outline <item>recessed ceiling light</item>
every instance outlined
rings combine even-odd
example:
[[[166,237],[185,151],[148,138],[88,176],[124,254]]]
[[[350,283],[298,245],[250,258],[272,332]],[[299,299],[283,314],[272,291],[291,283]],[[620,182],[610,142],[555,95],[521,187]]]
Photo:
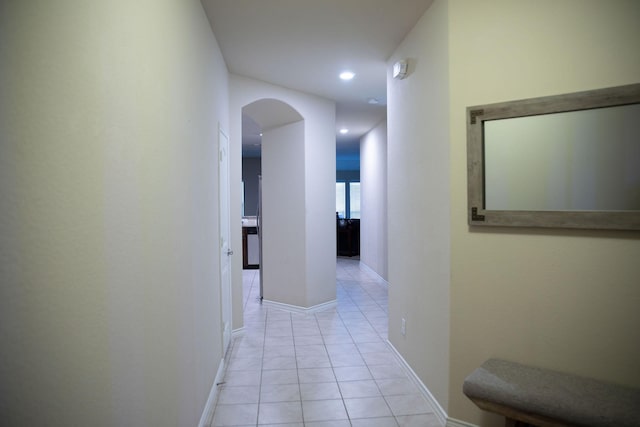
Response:
[[[345,80],[347,81],[352,79],[355,77],[355,73],[354,73],[350,71],[344,71],[339,75],[340,79]]]
[[[346,134],[350,131],[346,128],[342,128],[338,131],[342,134]]]

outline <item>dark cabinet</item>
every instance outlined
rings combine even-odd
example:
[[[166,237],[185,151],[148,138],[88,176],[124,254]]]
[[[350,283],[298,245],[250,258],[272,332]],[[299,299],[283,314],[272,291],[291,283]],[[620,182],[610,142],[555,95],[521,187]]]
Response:
[[[256,227],[249,227],[245,226],[243,229],[242,238],[243,260],[243,269],[258,269],[260,256],[259,253],[259,241],[257,229]]]
[[[337,218],[337,255],[342,256],[359,256],[360,242],[360,219],[347,219]]]

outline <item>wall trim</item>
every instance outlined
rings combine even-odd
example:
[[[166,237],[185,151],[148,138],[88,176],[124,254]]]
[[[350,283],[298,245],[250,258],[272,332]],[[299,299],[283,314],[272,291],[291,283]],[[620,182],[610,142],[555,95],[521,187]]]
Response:
[[[389,282],[385,279],[382,276],[361,260],[360,260],[359,264],[360,268],[368,273],[373,275],[380,281],[387,286],[389,286]]]
[[[225,360],[221,359],[218,369],[202,414],[199,422],[198,427],[206,427],[211,425],[213,420],[214,411],[218,396],[219,392],[218,384],[222,382],[224,376],[225,368]]]
[[[245,332],[245,328],[243,325],[243,327],[237,329],[233,329],[231,338],[232,344],[229,346],[232,347],[233,341],[243,336]]]
[[[464,421],[458,420],[454,418],[448,418],[447,420],[446,427],[479,427],[479,426]]]
[[[263,300],[263,304],[270,307],[295,313],[304,314],[311,314],[319,311],[323,311],[337,306],[337,300],[330,301],[307,308],[268,300]]]
[[[399,362],[401,366],[409,378],[418,388],[421,393],[433,410],[434,414],[438,419],[439,423],[443,426],[447,425],[448,419],[446,411],[441,406],[426,386],[406,361],[389,340],[385,340],[388,346]]]

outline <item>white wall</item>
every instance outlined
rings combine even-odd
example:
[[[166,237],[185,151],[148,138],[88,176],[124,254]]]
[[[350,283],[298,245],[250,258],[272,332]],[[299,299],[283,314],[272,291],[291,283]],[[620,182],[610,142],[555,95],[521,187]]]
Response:
[[[218,281],[217,124],[228,125],[227,70],[199,2],[142,2],[3,2],[0,6],[0,199],[3,207],[0,216],[0,411],[3,425],[195,426],[200,418],[222,356]]]
[[[263,293],[264,299],[297,306],[306,306],[306,264],[305,236],[301,231],[305,228],[304,137],[304,120],[263,132],[262,149],[262,230]]]
[[[361,139],[360,147],[361,169],[360,173],[361,181],[361,187],[360,258],[361,263],[365,264],[383,278],[388,280],[387,241],[387,124],[386,120],[379,124]]]
[[[638,232],[505,229],[481,230],[470,229],[467,224],[466,143],[465,110],[468,106],[636,83],[640,80],[640,2],[617,0],[602,2],[597,0],[525,1],[496,0],[491,2],[456,0],[449,3],[450,40],[452,231],[450,416],[484,426],[502,426],[504,420],[481,413],[461,392],[463,378],[489,357],[497,357],[640,387],[640,311],[637,306],[640,299],[640,241]]]
[[[309,109],[307,115],[303,110],[298,109],[305,118],[305,157],[306,227],[305,231],[307,282],[307,307],[313,306],[336,300],[336,261],[335,178],[336,174],[335,121],[335,103],[322,99],[315,102],[313,110]]]
[[[449,392],[449,349],[450,215],[449,171],[448,86],[448,10],[446,1],[436,1],[428,10],[393,54],[388,62],[387,92],[388,96],[388,201],[389,337],[391,342],[413,368],[441,405],[446,411]],[[403,80],[394,80],[390,74],[394,61],[410,58],[408,77]],[[406,318],[406,337],[400,334],[401,318]]]
[[[240,187],[241,177],[241,113],[244,106],[261,99],[274,99],[285,102],[304,117],[305,225],[304,233],[306,257],[305,263],[306,277],[306,307],[323,303],[335,299],[335,246],[335,103],[326,99],[232,74],[230,80],[231,166],[232,196],[231,204],[233,247],[241,247]],[[242,261],[240,257],[235,257],[233,266],[234,270],[234,328],[242,327]]]

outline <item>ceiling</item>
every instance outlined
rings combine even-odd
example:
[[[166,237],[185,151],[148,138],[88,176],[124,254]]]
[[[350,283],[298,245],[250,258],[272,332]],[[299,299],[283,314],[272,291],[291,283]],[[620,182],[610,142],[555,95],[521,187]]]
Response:
[[[386,115],[386,61],[429,6],[433,0],[201,0],[230,72],[236,74],[327,98],[336,101],[336,136],[338,153],[346,154],[358,151],[360,137],[374,127]],[[339,73],[348,69],[357,74],[353,80],[346,82],[338,78]],[[243,133],[259,133],[259,126],[246,120]],[[247,149],[255,148],[259,135],[252,138],[242,138]],[[344,126],[350,130],[348,134],[342,135],[337,131]],[[369,104],[371,98],[377,99],[378,104]]]

